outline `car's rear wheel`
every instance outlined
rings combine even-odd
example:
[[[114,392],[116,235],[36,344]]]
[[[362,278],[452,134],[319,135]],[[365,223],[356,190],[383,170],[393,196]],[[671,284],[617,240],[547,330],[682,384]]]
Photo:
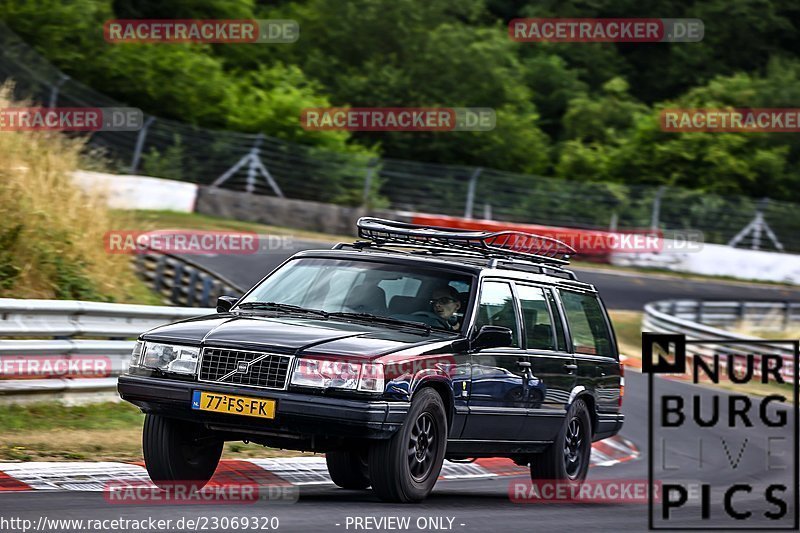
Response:
[[[224,442],[200,425],[151,414],[146,414],[143,431],[143,452],[146,468],[151,479],[155,485],[163,489],[170,489],[179,486],[192,490],[199,490],[210,480],[220,460]]]
[[[531,479],[536,480],[550,480],[573,484],[581,484],[587,478],[591,452],[591,421],[588,409],[584,401],[577,399],[569,408],[564,422],[554,442],[543,452],[532,456],[530,465]]]
[[[334,451],[326,453],[326,460],[328,471],[333,482],[341,488],[358,490],[368,488],[370,483],[367,451]]]
[[[432,490],[437,480],[443,463],[447,436],[447,420],[443,400],[436,391],[426,387],[415,394],[406,420],[402,427],[389,439],[378,441],[372,445],[369,455],[369,474],[374,492],[382,501],[397,502],[417,502],[423,500]]]

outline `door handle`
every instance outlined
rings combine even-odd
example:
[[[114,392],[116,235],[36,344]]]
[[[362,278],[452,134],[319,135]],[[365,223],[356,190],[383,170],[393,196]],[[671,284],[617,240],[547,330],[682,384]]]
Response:
[[[522,368],[531,368],[531,363],[527,361],[517,361],[516,365]]]
[[[568,363],[566,364],[564,364],[564,368],[566,369],[571,373],[576,370],[577,370],[578,366],[576,364]]]

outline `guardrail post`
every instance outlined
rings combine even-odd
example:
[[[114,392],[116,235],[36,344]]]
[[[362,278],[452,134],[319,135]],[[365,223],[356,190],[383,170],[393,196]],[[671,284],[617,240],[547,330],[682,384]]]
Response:
[[[784,312],[782,328],[784,331],[788,329],[791,319],[791,303],[788,301],[784,301]]]
[[[171,296],[171,301],[176,304],[180,304],[180,291],[181,285],[180,281],[183,274],[184,269],[187,267],[182,263],[178,262],[174,268],[174,278]]]
[[[197,269],[190,269],[190,275],[189,282],[187,286],[187,306],[191,308],[194,304],[196,288],[196,285],[199,273]]]
[[[167,256],[163,255],[159,255],[158,259],[154,281],[155,289],[158,292],[160,292],[162,288],[167,286],[164,282],[164,270],[166,266],[167,260]]]
[[[696,319],[695,321],[702,324],[703,323],[704,305],[705,302],[701,299],[698,303],[696,310]]]
[[[210,294],[213,284],[213,280],[207,276],[203,278],[203,290],[201,298],[201,306],[206,307],[210,306],[209,298]]]

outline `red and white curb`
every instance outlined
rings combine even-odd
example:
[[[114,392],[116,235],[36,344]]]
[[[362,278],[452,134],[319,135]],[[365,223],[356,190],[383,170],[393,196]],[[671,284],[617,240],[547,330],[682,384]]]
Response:
[[[22,462],[18,463],[0,463],[0,491],[60,490],[73,491],[103,491],[112,483],[124,483],[139,484],[149,483],[149,478],[143,465],[115,462]],[[255,482],[261,485],[284,485],[303,486],[332,484],[323,456],[236,460],[222,460],[211,482],[242,481]],[[456,463],[445,461],[439,479],[452,480],[484,479],[500,476],[513,476],[528,475],[528,468],[518,466],[508,459],[490,458],[467,463]],[[639,451],[635,445],[626,439],[617,436],[592,444],[591,467],[606,467],[639,458]]]

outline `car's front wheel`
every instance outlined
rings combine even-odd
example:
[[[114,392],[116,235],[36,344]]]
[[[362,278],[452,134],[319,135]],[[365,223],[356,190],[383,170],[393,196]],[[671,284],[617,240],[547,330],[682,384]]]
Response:
[[[153,483],[160,488],[169,489],[180,486],[195,490],[202,488],[211,478],[219,462],[222,452],[224,441],[218,438],[200,425],[151,414],[146,414],[143,431],[143,454],[146,468]]]
[[[369,474],[374,492],[382,501],[397,502],[415,502],[423,500],[432,490],[438,478],[444,459],[447,435],[447,419],[444,404],[439,394],[431,388],[424,388],[415,394],[406,420],[402,427],[389,439],[378,441],[372,445],[369,455]]]
[[[369,487],[370,481],[368,469],[367,451],[332,451],[325,454],[328,471],[333,482],[341,488],[358,490]]]
[[[586,479],[590,462],[591,448],[591,421],[588,408],[585,402],[578,398],[569,408],[564,422],[554,442],[543,452],[532,456],[530,466],[531,479],[536,480],[550,480],[573,484],[580,484]]]

